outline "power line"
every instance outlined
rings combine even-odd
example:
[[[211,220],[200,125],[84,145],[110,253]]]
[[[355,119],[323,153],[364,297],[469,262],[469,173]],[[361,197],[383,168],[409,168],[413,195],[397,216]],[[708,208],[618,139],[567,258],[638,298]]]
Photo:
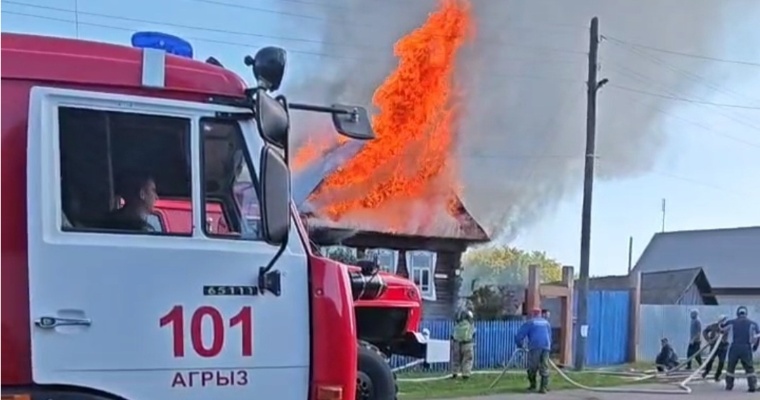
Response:
[[[754,62],[739,60],[734,60],[704,55],[675,51],[631,42],[607,35],[603,35],[602,38],[620,44],[622,44],[640,48],[662,53],[676,55],[685,57],[705,60],[725,63],[750,66],[760,67],[760,62]]]
[[[523,74],[508,74],[495,72],[497,73],[489,73],[489,79],[503,78],[510,79],[521,79],[550,80],[565,84],[579,84],[583,81],[562,77],[558,77]],[[322,58],[328,58],[343,59],[361,61],[381,61],[384,59],[377,57],[363,56],[355,56],[340,54],[327,53],[316,51],[309,51],[288,49],[287,52],[296,54],[307,55]],[[232,46],[250,50],[255,44],[249,43],[237,42],[226,40],[219,40],[202,37],[182,36],[186,39],[194,41]],[[2,10],[2,14],[14,15],[52,21],[75,24],[74,20],[68,19],[21,12]],[[110,25],[79,21],[79,25],[130,32],[134,32],[135,28],[128,28]],[[514,61],[530,61],[527,59],[517,59]],[[537,59],[534,61],[543,61]]]
[[[664,61],[663,59],[645,51],[628,45],[612,42],[619,47],[632,53],[636,56],[645,57],[651,62],[669,69],[700,85],[705,85],[714,91],[726,93],[738,99],[735,92],[723,88],[716,84],[713,84],[703,77],[692,72],[674,66]],[[760,130],[760,128],[752,121],[747,121],[746,118],[740,118],[725,112],[721,109],[711,108],[712,111],[732,121],[750,128],[754,130]],[[679,95],[670,90],[666,90],[667,94],[678,97]],[[646,79],[650,81],[651,79]],[[747,98],[746,96],[741,96]]]
[[[75,14],[125,21],[167,26],[177,28],[209,32],[288,41],[308,43],[319,45],[351,47],[367,49],[372,48],[392,52],[393,44],[382,45],[363,43],[353,43],[325,41],[321,39],[312,39],[281,36],[246,32],[215,28],[201,27],[155,20],[151,20],[98,13],[79,11]],[[535,51],[541,51],[583,55],[587,53],[580,51],[544,46],[530,45],[486,39],[481,39],[480,43],[490,46],[503,47],[518,47],[525,48]],[[33,4],[11,0],[3,0],[4,4],[8,4],[61,12],[75,12],[70,9]],[[300,14],[289,13],[247,6],[239,6],[248,9],[286,16],[295,16],[328,21],[321,18]],[[236,5],[215,0],[193,0],[198,1],[209,2],[213,4],[237,7]],[[24,13],[12,12],[18,16]]]
[[[727,134],[723,132],[719,132],[703,124],[673,113],[661,107],[654,106],[643,101],[637,99],[632,100],[666,116],[694,126],[714,135],[718,136],[740,143],[753,147],[760,148],[760,144],[754,143],[746,140],[742,138]],[[620,73],[633,79],[645,83],[652,83],[653,81],[648,77],[621,64],[613,63],[617,65],[615,72]],[[707,108],[717,113],[721,109],[711,108]],[[674,92],[666,88],[665,91],[670,94],[674,93]],[[627,92],[638,97],[642,97],[635,93]],[[664,87],[666,86],[661,84],[659,85]]]
[[[613,84],[609,84],[609,86],[622,90],[641,94],[651,96],[667,99],[686,102],[690,103],[714,106],[720,107],[735,108],[755,110],[760,110],[760,106],[754,106],[735,104],[718,103],[683,97],[651,92],[647,91],[624,86]]]

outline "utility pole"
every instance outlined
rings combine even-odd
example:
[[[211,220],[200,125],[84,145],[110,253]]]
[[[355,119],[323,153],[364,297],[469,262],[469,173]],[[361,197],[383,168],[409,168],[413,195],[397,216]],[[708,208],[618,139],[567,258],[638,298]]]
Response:
[[[582,219],[580,253],[580,267],[578,291],[577,316],[577,322],[575,328],[576,348],[574,358],[574,368],[581,371],[584,367],[586,350],[586,341],[588,334],[588,303],[591,221],[595,158],[596,112],[597,92],[608,80],[597,81],[599,34],[599,20],[595,16],[591,21],[590,29],[588,63],[587,100],[587,118],[586,141],[582,212]]]
[[[632,263],[633,243],[633,236],[629,236],[628,255],[628,272],[629,276],[632,270]]]

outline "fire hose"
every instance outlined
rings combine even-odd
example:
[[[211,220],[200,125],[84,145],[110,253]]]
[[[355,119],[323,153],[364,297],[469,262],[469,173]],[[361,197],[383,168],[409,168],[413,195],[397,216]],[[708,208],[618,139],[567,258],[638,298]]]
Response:
[[[688,385],[702,372],[706,365],[718,350],[718,343],[723,339],[723,333],[712,342],[705,345],[694,354],[677,366],[665,372],[649,371],[638,373],[595,371],[590,371],[586,373],[627,376],[634,378],[637,383],[652,379],[662,379],[666,380],[683,377],[683,379],[675,383],[676,389],[663,389],[624,387],[615,388],[605,387],[594,387],[581,384],[569,376],[560,366],[549,360],[551,367],[566,381],[571,385],[579,389],[594,392],[619,393],[646,394],[691,394],[692,390]],[[487,371],[475,371],[474,374],[485,374],[500,373],[488,387],[492,390],[508,371],[513,364],[518,355],[526,353],[526,349],[517,349],[512,355],[501,372]],[[681,369],[710,346],[712,347],[704,361],[697,369],[685,376],[675,374]],[[400,378],[399,381],[408,382],[427,382],[448,379],[453,375],[449,374],[442,376],[423,378]]]

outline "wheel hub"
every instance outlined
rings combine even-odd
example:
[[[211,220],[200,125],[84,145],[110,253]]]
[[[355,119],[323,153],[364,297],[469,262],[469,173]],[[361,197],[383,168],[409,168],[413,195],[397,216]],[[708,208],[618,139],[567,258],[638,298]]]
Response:
[[[373,385],[371,380],[369,376],[365,373],[359,370],[357,373],[356,396],[356,400],[372,400],[373,389]]]

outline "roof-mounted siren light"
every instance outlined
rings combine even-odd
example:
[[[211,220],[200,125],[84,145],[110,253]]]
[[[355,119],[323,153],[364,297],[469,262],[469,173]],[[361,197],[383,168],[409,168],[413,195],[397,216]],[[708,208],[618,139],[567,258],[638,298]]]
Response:
[[[166,54],[171,54],[192,59],[193,53],[192,47],[190,43],[178,37],[158,32],[137,32],[132,35],[131,42],[133,47],[142,49],[142,76],[141,83],[143,87],[160,88],[165,87]]]
[[[136,48],[147,49],[159,49],[171,54],[182,57],[193,58],[193,49],[190,43],[185,40],[173,35],[157,32],[149,32],[137,32],[132,35],[131,40],[132,46]]]

